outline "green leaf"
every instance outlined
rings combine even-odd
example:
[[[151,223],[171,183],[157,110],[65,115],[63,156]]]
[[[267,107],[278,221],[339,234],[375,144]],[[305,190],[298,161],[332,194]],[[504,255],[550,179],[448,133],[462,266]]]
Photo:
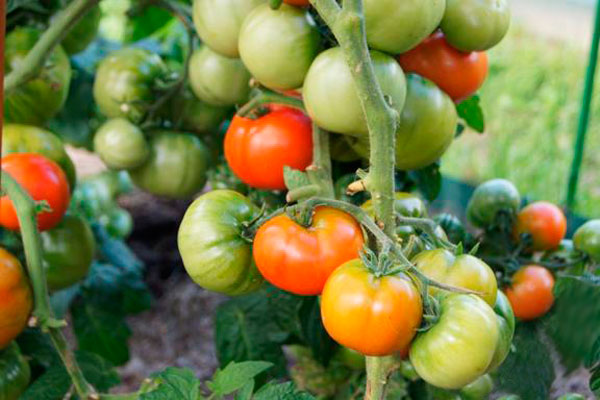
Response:
[[[303,304],[300,310],[300,318],[302,325],[303,338],[310,347],[315,359],[325,366],[327,366],[337,347],[337,345],[325,330],[322,322],[318,297],[305,297]]]
[[[251,400],[255,385],[255,381],[253,380],[249,380],[245,385],[241,387],[235,395],[234,400]]]
[[[17,342],[21,350],[22,354],[30,359],[30,363],[32,367],[39,366],[43,368],[47,368],[59,361],[59,357],[52,344],[49,338],[49,336],[41,332],[40,328],[26,328],[17,338]]]
[[[475,95],[463,101],[457,105],[457,111],[460,118],[464,120],[466,124],[477,132],[483,133],[485,129],[484,116],[483,111],[480,105],[480,99],[478,95]]]
[[[594,343],[590,352],[586,357],[584,363],[584,367],[589,368],[600,367],[600,337],[598,337]]]
[[[53,293],[50,297],[50,304],[56,318],[64,318],[68,311],[71,304],[76,297],[80,291],[80,284],[75,284],[75,285],[59,291]]]
[[[224,369],[217,370],[213,377],[212,381],[206,383],[207,385],[215,395],[222,396],[230,394],[240,389],[245,386],[250,382],[253,382],[254,377],[273,366],[273,364],[269,362],[259,361],[247,361],[238,363],[232,362],[227,365]]]
[[[497,386],[503,391],[520,395],[524,399],[549,399],[549,391],[555,376],[549,348],[540,337],[538,323],[518,323],[513,340],[513,349],[498,371],[496,379]]]
[[[125,42],[135,42],[149,36],[167,24],[173,19],[169,12],[162,8],[154,6],[147,6],[136,15],[130,18],[127,25],[127,30],[124,39]]]
[[[440,192],[442,184],[442,176],[440,170],[440,163],[436,162],[422,169],[409,172],[409,177],[414,180],[419,190],[427,200],[431,201],[437,198]]]
[[[302,324],[299,316],[301,308],[303,304],[304,298],[279,289],[268,284],[265,290],[270,312],[275,322],[279,328],[282,334],[281,342],[287,341],[290,336],[299,339],[303,337],[302,328]]]
[[[280,400],[315,400],[314,396],[308,393],[299,391],[292,382],[280,383],[269,382],[260,389],[254,396],[253,400],[271,400],[275,399]]]
[[[199,389],[200,383],[192,370],[185,368],[179,368],[169,367],[163,371],[152,375],[152,379],[156,382],[157,387],[150,392],[141,395],[139,400],[197,400],[201,398]]]
[[[284,166],[284,179],[286,187],[291,190],[306,186],[310,184],[310,181],[307,174],[298,170],[295,170],[287,166]]]
[[[600,397],[600,369],[595,369],[597,370],[594,370],[590,378],[589,384],[590,388],[590,389],[596,397],[596,398]]]

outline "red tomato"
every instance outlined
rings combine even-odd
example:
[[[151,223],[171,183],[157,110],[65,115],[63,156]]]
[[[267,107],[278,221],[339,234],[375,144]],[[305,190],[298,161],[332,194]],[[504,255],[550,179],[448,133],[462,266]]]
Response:
[[[68,207],[70,199],[69,185],[65,174],[58,164],[40,155],[31,153],[12,153],[1,158],[1,168],[16,180],[30,195],[36,201],[46,200],[52,211],[43,211],[37,215],[38,228],[42,231],[53,227],[59,223]],[[0,198],[0,225],[9,230],[19,230],[19,224],[16,211],[10,199],[5,195]]]
[[[255,262],[262,275],[272,284],[284,290],[301,295],[316,295],[320,294],[327,279],[334,270],[347,261],[357,258],[364,244],[364,240],[361,227],[353,217],[346,213],[330,207],[316,207],[310,227],[303,227],[284,214],[272,218],[259,228],[254,240],[253,253]]]
[[[486,53],[478,52],[464,53],[450,46],[447,42],[442,32],[436,32],[426,39],[415,48],[398,56],[398,60],[404,71],[418,74],[432,81],[452,98],[455,102],[459,102],[467,98],[477,91],[485,81],[488,70],[488,61]]]
[[[532,320],[541,317],[549,311],[554,302],[553,290],[555,281],[553,276],[547,269],[540,266],[532,265],[521,268],[512,278],[512,285],[504,291],[513,309],[515,316],[523,320]]]
[[[310,4],[309,0],[282,0],[287,4],[302,7],[309,6]]]
[[[559,207],[549,202],[540,201],[531,204],[522,209],[518,214],[515,229],[515,233],[517,236],[523,233],[528,233],[532,235],[533,241],[533,250],[549,250],[557,247],[565,236],[567,228],[567,223],[565,215]]]
[[[277,106],[275,110],[255,120],[239,116],[234,117],[226,133],[224,144],[225,157],[233,172],[245,183],[254,188],[273,190],[285,190],[285,186],[283,174],[284,165],[299,170],[304,170],[312,162],[312,127],[310,119],[301,112],[287,107]]]

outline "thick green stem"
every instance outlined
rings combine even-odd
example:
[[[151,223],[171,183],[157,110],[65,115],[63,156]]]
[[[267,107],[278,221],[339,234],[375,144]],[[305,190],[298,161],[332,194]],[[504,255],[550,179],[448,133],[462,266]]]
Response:
[[[317,186],[320,190],[314,195],[326,198],[335,198],[332,176],[332,168],[329,141],[329,134],[313,123],[312,133],[313,145],[313,160],[311,165],[305,170],[312,184]]]
[[[264,88],[255,88],[251,100],[237,111],[237,115],[244,117],[249,117],[253,116],[256,109],[264,105],[273,104],[285,105],[305,112],[303,101],[301,99],[284,95]]]
[[[73,0],[57,17],[42,35],[18,67],[12,71],[5,78],[4,83],[6,94],[27,81],[34,78],[39,72],[48,57],[54,49],[62,40],[69,31],[88,11],[98,4],[99,0]]]

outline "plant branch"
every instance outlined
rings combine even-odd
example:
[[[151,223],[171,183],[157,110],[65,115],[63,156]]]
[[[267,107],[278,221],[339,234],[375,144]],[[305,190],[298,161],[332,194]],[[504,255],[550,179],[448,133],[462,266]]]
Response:
[[[299,98],[291,97],[263,88],[255,88],[252,92],[252,99],[237,111],[237,115],[244,117],[251,117],[255,115],[255,110],[262,106],[270,104],[278,104],[288,106],[299,110],[305,112],[303,101]]]
[[[438,225],[433,220],[425,218],[415,218],[407,217],[400,215],[396,215],[396,221],[401,225],[406,225],[414,227],[421,230],[426,233],[437,246],[453,251],[457,250],[457,246],[445,239],[438,236],[435,231]]]

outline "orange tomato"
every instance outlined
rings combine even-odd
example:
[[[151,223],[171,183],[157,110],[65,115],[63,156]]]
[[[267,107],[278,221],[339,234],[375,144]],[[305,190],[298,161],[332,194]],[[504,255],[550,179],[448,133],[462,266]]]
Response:
[[[518,270],[513,277],[511,286],[506,289],[505,292],[513,309],[515,316],[523,320],[532,320],[540,317],[547,313],[553,305],[554,301],[553,289],[555,281],[553,276],[546,268],[535,265],[529,265]]]
[[[331,337],[340,344],[368,356],[384,356],[398,352],[405,354],[420,325],[423,313],[420,292],[406,275],[385,276],[378,279],[367,269],[361,260],[354,259],[335,270],[328,280],[323,291],[321,301],[321,313],[324,326]]]
[[[254,239],[253,252],[255,262],[262,275],[272,284],[284,290],[301,295],[316,295],[320,294],[327,279],[334,270],[347,261],[357,258],[364,243],[362,228],[353,217],[342,211],[328,207],[316,207],[310,227],[303,227],[284,214],[274,217],[260,227]]]
[[[522,209],[517,216],[517,221],[515,227],[515,235],[518,236],[523,233],[530,233],[533,239],[533,250],[549,250],[557,247],[565,236],[567,228],[567,223],[565,215],[560,208],[553,204],[548,202],[540,201],[531,204]]]
[[[0,349],[4,348],[23,331],[26,325],[33,306],[32,293],[28,281],[21,265],[17,258],[4,249],[0,247]]]
[[[70,201],[69,185],[65,173],[56,163],[40,155],[31,153],[14,153],[4,156],[0,161],[2,170],[6,172],[22,186],[36,202],[46,200],[52,211],[43,211],[37,214],[38,227],[41,231],[49,229],[55,226],[59,223],[67,209]],[[19,224],[16,211],[9,197],[5,195],[0,198],[0,225],[9,230],[19,230]]]
[[[405,73],[413,72],[432,81],[456,102],[460,102],[473,94],[481,87],[485,80],[488,72],[488,59],[485,52],[476,52],[464,53],[450,46],[447,42],[442,32],[436,32],[430,36],[413,49],[398,56],[398,60]]]

